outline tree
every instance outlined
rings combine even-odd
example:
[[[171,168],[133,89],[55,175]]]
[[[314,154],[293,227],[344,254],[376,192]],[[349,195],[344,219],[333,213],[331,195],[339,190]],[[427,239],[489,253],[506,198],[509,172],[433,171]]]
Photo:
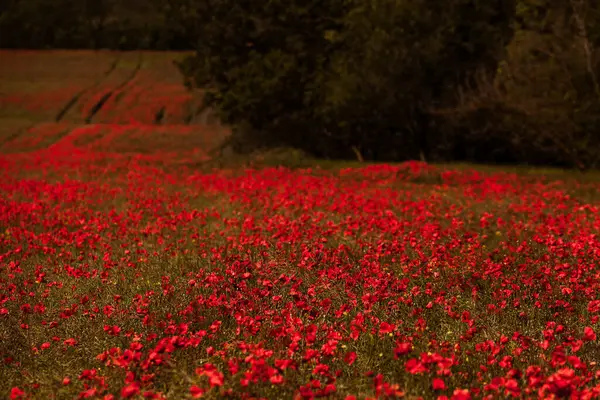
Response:
[[[430,109],[454,102],[456,86],[471,79],[478,69],[494,69],[503,53],[503,48],[512,35],[510,23],[515,8],[512,1],[485,1],[457,0],[440,3],[425,1],[382,0],[362,1],[358,0],[345,17],[343,31],[337,38],[343,51],[336,53],[332,68],[324,85],[326,89],[324,108],[331,124],[329,131],[336,132],[339,139],[347,145],[361,143],[364,151],[371,153],[371,158],[426,158],[439,138],[431,125]]]
[[[456,109],[454,122],[459,121],[469,129],[473,142],[481,141],[481,137],[503,137],[506,147],[511,148],[513,153],[521,153],[521,161],[560,164],[584,169],[597,166],[600,161],[600,93],[598,86],[598,78],[600,71],[600,5],[586,0],[564,0],[557,2],[546,0],[519,0],[515,21],[515,36],[507,48],[507,57],[493,78],[482,80],[476,88],[463,97],[462,105]],[[487,125],[481,121],[495,121]]]
[[[247,1],[211,0],[204,3],[206,8],[198,13],[200,29],[197,56],[182,63],[181,68],[191,86],[208,88],[207,100],[218,109],[224,122],[236,125],[238,135],[249,137],[255,142],[296,146],[318,155],[364,157],[374,159],[405,159],[429,152],[428,136],[431,131],[428,109],[454,99],[452,94],[457,84],[466,80],[479,68],[494,68],[504,46],[511,35],[510,22],[514,13],[512,0],[453,0],[442,4],[423,0],[326,0],[269,1],[260,8]]]
[[[315,147],[315,132],[323,128],[315,112],[320,90],[316,84],[319,74],[327,67],[335,46],[327,37],[328,33],[338,31],[341,27],[340,19],[345,14],[347,1],[341,0],[273,0],[256,7],[255,2],[231,0],[210,0],[203,3],[203,8],[197,11],[199,18],[196,25],[200,27],[196,56],[181,63],[181,70],[188,78],[188,85],[205,88],[207,104],[215,106],[224,122],[238,126],[238,133],[253,141]]]

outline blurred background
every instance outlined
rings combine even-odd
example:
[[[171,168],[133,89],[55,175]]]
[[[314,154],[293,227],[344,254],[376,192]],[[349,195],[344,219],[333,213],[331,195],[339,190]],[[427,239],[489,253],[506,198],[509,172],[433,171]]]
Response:
[[[15,49],[61,49],[174,50],[187,52],[174,60],[178,68],[163,69],[185,83],[190,92],[201,93],[205,104],[233,132],[222,145],[240,153],[274,147],[291,147],[315,157],[364,161],[399,161],[415,159],[431,162],[469,162],[503,164],[547,165],[585,170],[598,167],[600,154],[600,2],[588,0],[273,0],[258,3],[246,0],[0,0],[0,47]]]

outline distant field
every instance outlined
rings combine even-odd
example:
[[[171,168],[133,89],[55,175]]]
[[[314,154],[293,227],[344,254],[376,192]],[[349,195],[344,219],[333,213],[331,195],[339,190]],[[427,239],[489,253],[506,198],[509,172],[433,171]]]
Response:
[[[208,121],[202,107],[201,94],[191,94],[183,87],[181,77],[172,61],[187,55],[183,53],[151,52],[79,51],[11,51],[5,50],[0,52],[0,152],[19,152],[43,149],[58,144],[63,140],[67,141],[73,132],[101,132],[112,129],[111,137],[119,141],[115,146],[122,152],[147,152],[154,148],[168,149],[170,141],[164,141],[165,132],[190,135],[189,145],[207,148],[220,140],[226,131],[212,121]],[[83,146],[101,146],[106,150],[107,142],[97,143],[95,139],[76,142]],[[153,145],[152,137],[156,137],[160,144]]]

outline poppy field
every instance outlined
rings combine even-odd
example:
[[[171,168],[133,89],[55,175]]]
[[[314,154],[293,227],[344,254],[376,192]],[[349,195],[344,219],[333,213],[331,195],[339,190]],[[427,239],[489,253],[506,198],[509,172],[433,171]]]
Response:
[[[412,163],[356,167],[287,169],[283,167],[201,168],[215,139],[225,133],[216,125],[183,117],[193,104],[185,90],[162,81],[176,78],[152,68],[145,78],[105,89],[91,70],[59,81],[15,85],[24,67],[1,71],[0,183],[0,399],[365,399],[600,398],[600,212],[598,179],[575,179],[567,175],[522,174],[512,170],[463,168]],[[83,98],[101,99],[109,89],[113,92],[91,118]],[[102,74],[115,61],[88,62]],[[76,57],[73,69],[88,56],[64,54],[60,57]],[[119,58],[122,67],[135,63]],[[142,90],[143,84],[162,89]],[[23,60],[37,55],[23,52]]]

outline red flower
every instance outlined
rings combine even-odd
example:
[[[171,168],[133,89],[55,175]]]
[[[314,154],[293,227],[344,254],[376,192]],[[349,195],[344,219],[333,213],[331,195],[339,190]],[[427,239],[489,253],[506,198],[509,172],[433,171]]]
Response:
[[[140,387],[138,383],[134,382],[133,382],[122,388],[121,392],[121,396],[124,398],[130,398],[138,394],[140,390]]]
[[[325,364],[319,364],[315,366],[312,373],[315,375],[326,375],[329,371],[329,365]]]
[[[85,399],[95,397],[98,395],[98,390],[95,386],[91,388],[84,391],[79,394],[79,398],[83,398]]]
[[[357,356],[355,352],[348,352],[345,356],[343,361],[349,365],[352,365],[355,361],[357,358]]]
[[[115,325],[114,326],[104,325],[104,331],[110,335],[115,336],[116,336],[120,333],[121,329],[121,328]]]
[[[543,389],[547,390],[551,393],[555,394],[560,397],[568,397],[573,391],[580,381],[580,378],[576,376],[575,371],[569,368],[564,368],[559,370],[554,374],[547,379],[547,383],[544,385]]]
[[[438,378],[434,378],[432,382],[432,386],[434,390],[444,390],[446,387],[445,383],[442,379]]]
[[[412,344],[410,343],[398,343],[394,351],[395,358],[397,358],[401,356],[409,353],[412,349]]]
[[[218,386],[222,386],[224,383],[224,376],[213,364],[207,363],[202,367],[196,368],[196,374],[200,376],[208,376],[211,387]]]
[[[26,393],[21,389],[18,387],[13,387],[11,390],[10,395],[10,399],[13,400],[24,398]]]
[[[392,333],[395,329],[395,325],[387,323],[388,322],[381,322],[379,329],[379,334],[383,335],[385,334]]]
[[[415,358],[411,358],[413,359],[408,360],[405,365],[406,371],[412,374],[418,374],[423,373],[428,371],[427,367],[419,360]]]
[[[590,327],[585,327],[584,329],[584,333],[583,340],[588,341],[595,341],[597,338],[596,334],[592,328]]]
[[[600,312],[600,300],[593,300],[588,303],[588,307],[587,308],[589,313],[593,314],[596,313]]]
[[[471,399],[471,395],[468,389],[455,389],[451,398],[451,400],[469,400]]]
[[[192,398],[200,398],[205,393],[205,389],[202,388],[194,385],[189,388],[190,396],[191,394]]]

